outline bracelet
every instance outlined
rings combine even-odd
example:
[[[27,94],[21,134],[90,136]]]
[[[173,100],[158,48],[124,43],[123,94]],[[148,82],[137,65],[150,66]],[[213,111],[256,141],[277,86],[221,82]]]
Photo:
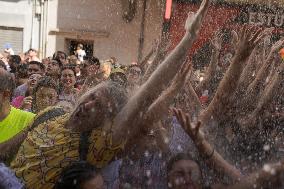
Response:
[[[203,156],[204,161],[205,160],[208,160],[212,158],[214,154],[215,150],[215,149],[214,147],[210,155]]]

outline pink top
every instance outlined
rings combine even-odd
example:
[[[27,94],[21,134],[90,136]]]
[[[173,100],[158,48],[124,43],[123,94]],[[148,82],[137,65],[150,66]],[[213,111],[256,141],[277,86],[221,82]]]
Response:
[[[11,103],[12,106],[16,108],[20,108],[22,104],[23,100],[25,97],[23,96],[19,96],[15,98],[14,98]]]

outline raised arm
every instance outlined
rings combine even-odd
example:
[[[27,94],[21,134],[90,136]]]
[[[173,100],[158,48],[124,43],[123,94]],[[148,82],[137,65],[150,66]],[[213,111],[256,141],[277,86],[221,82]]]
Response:
[[[180,92],[187,80],[190,74],[192,65],[186,62],[185,62],[181,69],[180,70],[176,75],[176,76],[169,87],[165,90],[157,100],[150,106],[148,111],[146,112],[144,124],[150,126],[155,122],[161,119],[162,116],[167,113],[170,105],[174,99],[175,96]]]
[[[241,177],[241,175],[240,171],[226,161],[205,139],[203,134],[201,133],[200,128],[201,124],[200,122],[194,127],[191,125],[189,115],[185,115],[181,110],[174,109],[173,111],[179,122],[184,129],[191,138],[195,144],[199,152],[201,157],[204,157],[205,163],[216,171],[222,174],[229,176],[234,182],[238,181]]]
[[[196,93],[200,96],[204,90],[209,89],[212,83],[214,77],[216,73],[216,71],[218,64],[219,57],[221,49],[221,45],[222,41],[218,33],[211,41],[211,43],[213,47],[212,51],[211,60],[207,70],[205,76],[204,80],[200,82],[198,86],[196,88]]]
[[[261,88],[261,84],[263,86],[267,77],[270,72],[270,68],[272,67],[275,56],[277,56],[279,51],[282,47],[284,44],[284,38],[275,43],[272,47],[267,59],[258,72],[253,82],[249,85],[248,90],[247,88],[248,93],[258,93],[260,88]]]
[[[284,73],[284,64],[282,63],[279,67],[277,71],[273,77],[270,83],[267,84],[258,102],[256,107],[253,112],[244,118],[240,119],[239,122],[243,129],[247,129],[256,126],[255,122],[257,117],[264,108],[265,107],[269,104],[275,95],[275,94],[279,94],[279,93],[283,87]]]
[[[219,189],[225,188],[228,189],[242,189],[263,188],[282,188],[283,186],[284,163],[284,162],[283,161],[275,164],[268,164],[264,165],[263,169],[251,174],[248,176],[242,179],[237,183],[231,186],[221,187]]]
[[[148,80],[151,75],[156,69],[159,65],[165,58],[167,51],[168,48],[166,39],[165,35],[162,35],[160,40],[159,41],[156,49],[156,53],[154,58],[152,62],[148,67],[142,79],[142,83],[144,83]]]
[[[180,68],[187,53],[189,49],[192,45],[194,41],[197,37],[198,32],[201,26],[201,23],[206,13],[209,6],[209,0],[203,0],[200,8],[196,14],[191,16],[187,19],[185,27],[186,33],[181,41],[177,46],[163,62],[155,71],[147,81],[147,82],[140,87],[136,94],[131,97],[128,102],[114,120],[113,134],[113,138],[114,142],[119,142],[126,137],[125,133],[127,133],[130,137],[135,135],[139,131],[139,127],[135,126],[138,122],[142,121],[143,115],[147,110],[152,103],[156,100],[161,93],[170,83]]]
[[[200,119],[203,124],[207,124],[211,117],[218,120],[222,116],[226,110],[226,105],[228,105],[230,98],[234,93],[238,84],[239,78],[243,70],[246,61],[257,44],[261,38],[262,34],[260,29],[253,33],[253,27],[247,27],[245,26],[242,30],[239,41],[237,46],[237,50],[232,62],[229,67],[225,75],[221,81],[217,89],[216,93],[208,107],[201,115]]]
[[[267,60],[266,57],[265,48],[267,47],[264,47],[260,49],[256,47],[252,53],[249,59],[247,64],[244,69],[240,78],[239,85],[242,89],[246,89],[251,82],[253,79],[254,81],[255,76],[258,71],[259,67]],[[267,36],[271,36],[272,32],[273,31],[269,28],[263,31],[264,35],[263,38]]]
[[[143,71],[144,73],[145,66],[150,58],[154,53],[155,51],[153,47],[144,58],[143,60],[142,58],[142,61],[138,63],[141,68]]]

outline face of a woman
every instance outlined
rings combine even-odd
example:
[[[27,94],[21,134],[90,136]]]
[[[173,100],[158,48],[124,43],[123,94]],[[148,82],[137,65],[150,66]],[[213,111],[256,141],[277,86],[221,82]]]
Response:
[[[36,100],[36,103],[37,111],[40,111],[48,107],[49,106],[54,106],[57,102],[58,95],[57,94],[56,90],[52,88],[44,87],[40,87],[37,91],[35,96]]]
[[[34,88],[38,81],[42,76],[39,74],[32,74],[28,79],[28,85],[30,88]]]
[[[200,187],[201,179],[201,173],[198,165],[196,162],[189,160],[180,160],[176,162],[175,162],[172,168],[169,173],[169,188],[176,189],[198,189],[202,187]]]
[[[60,67],[57,61],[52,60],[48,62],[47,67],[47,74],[52,76],[55,75],[60,75]]]
[[[61,77],[61,81],[64,88],[67,88],[74,87],[76,80],[74,73],[71,69],[66,69],[62,71]]]
[[[101,175],[97,175],[97,176],[89,180],[82,185],[82,189],[104,189],[104,184],[103,177]]]

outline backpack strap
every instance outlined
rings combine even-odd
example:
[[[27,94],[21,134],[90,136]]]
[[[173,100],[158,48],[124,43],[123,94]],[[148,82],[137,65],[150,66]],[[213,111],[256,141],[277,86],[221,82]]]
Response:
[[[33,130],[35,128],[42,123],[43,123],[49,120],[50,119],[51,119],[64,115],[66,113],[62,107],[56,107],[58,108],[54,108],[44,113],[37,118],[35,119],[33,123],[29,129],[29,131]]]
[[[90,134],[91,136],[91,131],[85,131],[80,134],[79,149],[79,157],[80,161],[85,161],[87,160],[87,156],[90,143],[89,140]]]

